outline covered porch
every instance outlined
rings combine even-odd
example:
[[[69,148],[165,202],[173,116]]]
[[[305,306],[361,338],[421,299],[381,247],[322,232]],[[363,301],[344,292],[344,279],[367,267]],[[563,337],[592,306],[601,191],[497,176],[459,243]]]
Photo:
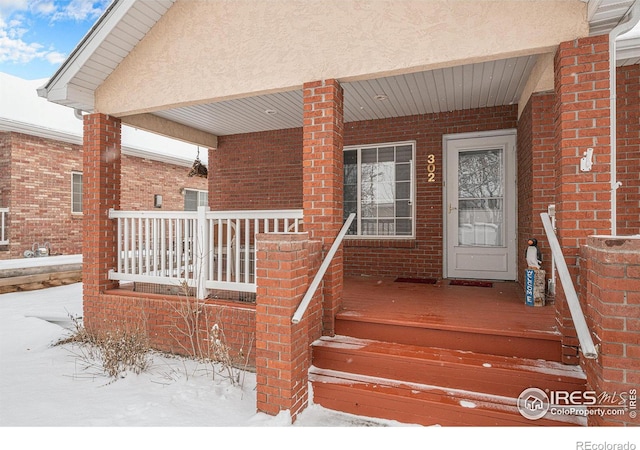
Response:
[[[516,282],[472,283],[468,286],[452,284],[453,280],[438,280],[433,283],[397,281],[393,278],[345,277],[342,309],[336,315],[336,336],[322,338],[313,343],[313,358],[309,378],[313,386],[315,404],[356,414],[368,415],[424,425],[507,426],[542,425],[550,426],[585,425],[585,419],[571,414],[561,418],[548,416],[534,423],[519,413],[518,398],[528,388],[543,386],[547,389],[581,391],[585,389],[585,375],[579,367],[562,365],[561,334],[557,331],[554,306],[534,307],[524,306],[524,292]]]
[[[319,2],[280,2],[277,7],[240,2],[230,8],[223,3],[164,0],[157,10],[142,2],[119,0],[78,49],[83,65],[70,58],[42,91],[50,99],[86,112],[84,158],[85,316],[93,327],[118,326],[143,304],[140,315],[153,318],[161,346],[169,339],[162,334],[175,318],[172,298],[123,294],[117,288],[128,268],[152,268],[147,256],[166,251],[118,247],[119,229],[108,211],[120,208],[120,126],[122,122],[209,148],[209,206],[213,211],[248,210],[302,210],[304,233],[258,233],[255,244],[220,244],[208,264],[209,279],[191,282],[201,290],[227,287],[241,275],[248,291],[256,293],[256,306],[233,307],[207,298],[212,314],[243,310],[226,324],[256,335],[259,410],[274,414],[289,409],[294,416],[308,404],[307,371],[311,363],[310,342],[347,334],[358,339],[377,322],[388,329],[394,320],[419,331],[397,333],[392,341],[412,334],[415,344],[441,349],[446,343],[465,343],[453,352],[491,352],[496,362],[528,347],[521,339],[539,338],[556,348],[541,357],[572,364],[580,363],[579,345],[562,288],[553,307],[526,309],[515,282],[525,270],[524,241],[540,236],[545,270],[550,268],[551,257],[539,216],[553,203],[558,208],[557,226],[573,277],[578,277],[580,248],[590,234],[608,234],[615,221],[610,168],[611,140],[610,80],[616,76],[606,34],[590,35],[585,6],[579,2],[497,2],[488,6],[477,2],[437,2],[438,8],[419,2],[376,2],[363,9],[356,2],[332,3],[318,15]],[[442,280],[452,276],[450,247],[468,247],[470,234],[459,234],[468,220],[474,235],[501,227],[505,217],[504,233],[493,232],[472,244],[486,254],[489,243],[502,250],[510,284],[495,281],[492,288],[453,286]],[[357,223],[332,262],[302,322],[291,319],[349,212],[357,213]],[[457,184],[462,172],[489,174],[487,184],[496,191],[471,193],[448,188]],[[139,37],[123,43],[123,51],[114,56],[112,49],[122,26],[137,29]],[[399,276],[438,279],[435,285],[414,286],[385,280]],[[583,172],[579,163],[587,149],[595,150],[598,164]],[[384,18],[388,34],[350,24],[372,24],[371,17]],[[443,142],[452,136],[459,142],[474,138],[475,146],[450,149]],[[496,258],[474,265],[474,277],[479,279]],[[250,40],[226,30],[251,30],[263,38]],[[504,145],[482,140],[506,134],[511,138]],[[223,269],[222,260],[234,254],[233,271]],[[186,258],[176,257],[177,284]],[[130,253],[136,257],[128,267],[117,259]],[[428,29],[430,22],[455,32],[443,33]],[[255,247],[255,279],[248,268]],[[375,319],[356,331],[365,314]],[[469,46],[469,37],[456,30],[469,29],[475,45]],[[493,228],[486,225],[489,212],[497,218]],[[527,360],[539,357],[535,351],[518,356]],[[506,33],[497,46],[495,29]],[[159,267],[165,278],[175,267]],[[226,232],[211,230],[210,241]],[[459,253],[461,262],[477,258]],[[460,163],[466,151],[470,152],[467,165]],[[188,236],[181,249],[191,249]],[[253,234],[250,226],[235,227]],[[282,63],[271,71],[273,60]]]

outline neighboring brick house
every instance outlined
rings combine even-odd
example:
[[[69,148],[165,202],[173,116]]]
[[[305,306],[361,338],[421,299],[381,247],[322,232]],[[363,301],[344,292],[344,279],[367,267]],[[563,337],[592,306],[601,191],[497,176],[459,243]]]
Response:
[[[178,281],[163,265],[162,278],[150,273],[143,246],[131,249],[140,258],[137,267],[115,270],[123,260],[118,223],[105,218],[108,209],[121,209],[121,160],[106,158],[125,124],[163,133],[209,148],[209,207],[228,216],[202,211],[193,221],[212,224],[207,237],[184,239],[186,248],[211,245],[212,260],[200,267],[220,269],[189,278],[189,270],[176,270],[204,295],[207,289],[236,287],[256,292],[255,306],[207,299],[207,312],[223,318],[237,348],[255,336],[258,409],[272,414],[288,409],[294,418],[308,403],[307,374],[311,364],[310,341],[336,333],[335,318],[341,308],[345,275],[379,278],[506,280],[522,284],[527,237],[537,237],[543,254],[543,268],[551,272],[550,244],[540,216],[555,204],[557,237],[582,308],[600,352],[597,359],[587,359],[565,288],[557,289],[554,310],[564,364],[581,364],[591,390],[618,392],[633,390],[639,380],[638,338],[640,243],[637,236],[640,219],[639,57],[637,37],[617,50],[616,36],[640,22],[640,1],[556,1],[312,2],[199,2],[165,0],[152,7],[139,0],[116,1],[76,51],[88,62],[79,66],[69,59],[39,92],[50,100],[85,112],[84,165],[92,182],[86,215],[88,247],[97,251],[85,255],[84,306],[87,327],[97,332],[154,315],[149,333],[158,348],[171,348],[166,328],[176,322],[175,299],[128,293],[118,285],[120,280]],[[221,279],[223,222],[251,235],[263,220],[247,211],[279,208],[284,222],[302,217],[302,233],[257,233],[256,242],[226,246],[227,258],[235,250],[236,273]],[[115,69],[107,69],[87,88],[84,78],[117,40],[119,24],[136,27],[143,38],[127,40]],[[350,212],[357,218],[330,264],[315,297],[303,297]],[[242,266],[246,275],[251,251],[256,251],[255,281],[239,281]],[[636,424],[635,418],[589,418],[590,424]],[[310,307],[303,321],[292,320],[293,311],[308,300]],[[85,97],[74,92],[80,86],[94,95]],[[139,223],[137,230],[156,229]],[[428,302],[420,314],[429,315]]]
[[[66,108],[48,104],[37,97],[35,89],[39,84],[1,74],[0,97],[17,96],[30,105],[30,121],[39,123],[28,123],[7,116],[12,110],[0,111],[0,208],[8,208],[9,212],[6,216],[5,230],[8,244],[0,247],[0,259],[24,258],[25,252],[32,251],[34,247],[48,245],[52,254],[82,254],[82,177],[83,171],[81,121],[73,117]],[[178,155],[174,156],[155,153],[151,150],[124,146],[122,153],[122,179],[121,206],[126,209],[139,210],[154,209],[154,196],[162,195],[162,210],[183,210],[185,206],[185,189],[191,191],[187,195],[207,191],[206,179],[187,176],[194,160]],[[50,118],[57,113],[69,117],[71,128],[59,123],[63,131],[49,128],[56,120]],[[8,101],[15,113],[18,103]],[[172,144],[168,139],[164,144]]]

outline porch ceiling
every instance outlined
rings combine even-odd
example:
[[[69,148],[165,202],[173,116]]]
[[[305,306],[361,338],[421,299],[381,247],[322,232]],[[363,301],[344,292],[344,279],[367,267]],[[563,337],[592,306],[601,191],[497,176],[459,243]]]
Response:
[[[342,83],[344,91],[344,122],[370,120],[472,108],[506,105],[517,103],[537,58],[536,56],[525,56],[510,59],[452,67],[404,75]],[[218,135],[224,135],[301,127],[303,114],[302,89],[279,93],[167,110],[154,113],[161,117]]]
[[[424,72],[343,83],[345,94],[345,121],[350,122],[489,106],[517,104],[537,59],[536,54],[502,60],[444,68]],[[51,101],[86,111],[93,111],[93,93],[143,38],[173,4],[176,0],[115,0],[59,70],[39,92]],[[224,135],[298,127],[302,126],[302,90],[298,90],[159,111],[155,115],[215,135]],[[588,16],[592,34],[606,34],[618,24],[633,4],[635,0],[582,0],[588,3]],[[637,64],[640,60],[640,36],[620,43],[620,58],[617,64]]]

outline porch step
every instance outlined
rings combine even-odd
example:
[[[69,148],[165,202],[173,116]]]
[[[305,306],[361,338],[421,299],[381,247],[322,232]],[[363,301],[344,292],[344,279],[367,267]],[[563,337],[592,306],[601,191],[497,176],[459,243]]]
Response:
[[[413,323],[408,319],[398,320],[393,318],[365,317],[347,312],[336,315],[335,332],[339,335],[411,345],[459,350],[485,354],[562,362],[562,350],[559,333],[544,332],[535,330],[526,330],[526,326],[518,330],[500,329],[498,322],[495,329],[489,330],[479,328],[455,326],[455,328],[436,324]]]
[[[358,415],[393,420],[408,424],[454,426],[583,426],[587,424],[584,418],[575,416],[561,416],[557,420],[544,418],[534,421],[524,418],[517,410],[515,399],[425,385],[405,383],[381,378],[358,376],[351,373],[314,369],[309,373],[309,379],[313,386],[314,403],[321,405],[326,408]]]
[[[516,406],[517,398],[524,389],[531,387],[554,390],[585,390],[585,378],[580,368],[565,366],[559,363],[522,358],[371,340],[338,335],[333,337],[324,337],[313,344],[313,366],[308,376],[313,387],[314,402],[328,408],[361,415],[383,418],[424,425],[498,425],[502,426],[547,425],[584,425],[584,418],[572,416],[545,418],[534,421],[522,417]]]

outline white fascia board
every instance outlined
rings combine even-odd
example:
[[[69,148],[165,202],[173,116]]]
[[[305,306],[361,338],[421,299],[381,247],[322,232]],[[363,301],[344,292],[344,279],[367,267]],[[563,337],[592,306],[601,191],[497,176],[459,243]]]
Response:
[[[49,95],[50,92],[66,92],[66,97],[60,98],[58,93],[56,96],[56,103],[65,101],[73,103],[75,99],[70,98],[74,93],[66,89],[68,85],[76,75],[80,69],[88,60],[120,21],[127,13],[137,0],[115,0],[113,4],[110,6],[64,62],[58,70],[46,84],[42,88],[38,89],[38,95],[46,98],[51,101],[55,101]],[[92,111],[94,106],[92,102],[88,111]]]
[[[82,145],[83,141],[83,137],[80,135],[64,132],[41,126],[14,120],[4,118],[0,118],[0,131],[15,132],[35,136],[42,138],[55,140],[78,145]]]
[[[637,58],[640,57],[640,37],[637,38],[617,41],[616,50],[616,59],[617,61]]]
[[[33,124],[2,118],[0,116],[0,131],[15,132],[27,135],[64,142],[76,145],[83,145],[83,136],[71,133],[63,132]],[[193,163],[192,159],[183,158],[156,152],[140,148],[122,145],[121,150],[124,155],[145,159],[186,167],[191,167]]]
[[[602,0],[581,0],[584,2],[588,3],[587,8],[587,21],[591,21],[598,10],[602,3]]]

